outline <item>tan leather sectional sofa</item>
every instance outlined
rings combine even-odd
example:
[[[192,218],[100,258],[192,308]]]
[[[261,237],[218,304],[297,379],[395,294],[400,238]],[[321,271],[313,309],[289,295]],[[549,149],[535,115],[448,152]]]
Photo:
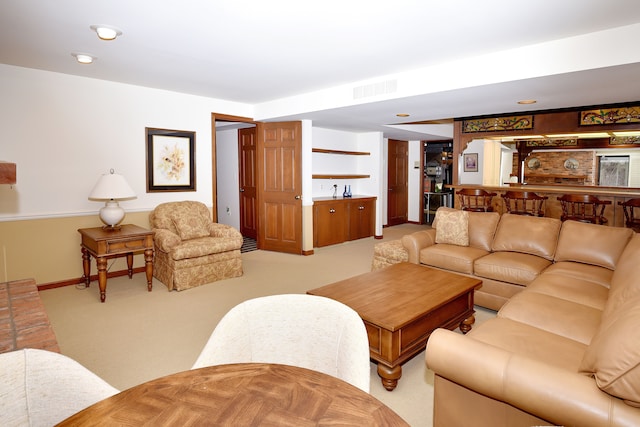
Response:
[[[447,233],[431,230],[402,238],[411,261],[477,275],[490,285],[477,298],[486,306],[500,308],[496,316],[463,335],[439,328],[430,337],[426,352],[426,365],[435,372],[434,426],[531,426],[552,425],[575,426],[640,426],[640,236],[629,229],[542,218],[486,213],[468,213],[468,245],[435,242],[444,240]],[[457,228],[451,221],[436,222],[436,227]]]

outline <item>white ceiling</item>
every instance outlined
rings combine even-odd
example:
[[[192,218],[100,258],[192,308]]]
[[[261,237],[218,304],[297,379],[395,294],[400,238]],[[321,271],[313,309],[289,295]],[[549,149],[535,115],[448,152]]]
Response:
[[[451,133],[451,125],[392,127],[394,123],[437,120],[471,116],[634,101],[640,100],[640,0],[541,0],[521,2],[510,0],[401,0],[396,2],[377,0],[176,0],[0,0],[0,63],[52,71],[234,101],[254,106],[256,120],[311,119],[315,126],[358,131],[382,131],[388,137],[403,139],[438,139]],[[100,41],[89,26],[103,23],[121,28],[123,35],[113,42]],[[71,52],[94,54],[98,59],[91,65],[76,64]],[[532,106],[520,106],[515,101],[532,98],[539,101]],[[410,113],[409,118],[396,118],[395,113]]]

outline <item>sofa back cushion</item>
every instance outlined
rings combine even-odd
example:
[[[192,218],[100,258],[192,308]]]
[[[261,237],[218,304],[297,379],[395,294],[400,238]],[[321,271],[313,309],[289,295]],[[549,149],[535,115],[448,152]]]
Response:
[[[603,320],[614,314],[625,301],[640,296],[640,234],[634,233],[617,262],[616,267],[611,280],[607,304],[603,313]]]
[[[491,251],[491,244],[493,240],[498,223],[501,215],[496,212],[470,212],[464,211],[468,213],[468,223],[469,245],[471,247],[487,251]],[[455,209],[445,207],[441,207],[437,211],[460,211]],[[438,223],[438,216],[437,214],[432,225],[437,231]]]
[[[595,265],[614,270],[619,259],[629,240],[634,233],[631,229],[592,224],[573,221],[565,221],[562,226],[554,261],[571,261]]]
[[[594,336],[586,350],[580,368],[580,372],[594,377],[597,385],[603,391],[624,400],[628,404],[634,406],[640,406],[640,362],[640,308],[640,294],[626,300],[614,311],[605,306],[606,319],[604,315],[598,331]]]
[[[497,230],[491,248],[495,252],[502,251],[517,252],[539,256],[552,261],[554,256],[558,239],[558,235],[562,224],[560,219],[517,215],[505,213],[502,216],[498,224]]]

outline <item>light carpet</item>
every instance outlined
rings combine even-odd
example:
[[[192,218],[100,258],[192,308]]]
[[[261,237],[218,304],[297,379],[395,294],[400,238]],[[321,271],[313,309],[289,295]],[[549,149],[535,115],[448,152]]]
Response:
[[[413,223],[385,228],[383,240],[368,238],[322,248],[315,248],[312,256],[301,256],[258,250],[242,254],[244,273],[242,277],[217,282],[180,292],[168,292],[166,286],[154,279],[152,292],[147,292],[145,274],[135,274],[131,280],[125,276],[108,280],[106,303],[100,303],[97,282],[92,282],[90,288],[86,289],[71,286],[43,291],[40,294],[57,337],[62,353],[76,360],[117,388],[122,390],[158,377],[189,369],[192,365],[218,322],[227,311],[244,300],[261,296],[286,293],[304,293],[308,290],[370,271],[374,245],[382,241],[392,240],[425,227]],[[389,392],[383,388],[374,363],[371,363],[371,394],[386,404],[413,426],[432,426],[433,374],[424,365],[424,351],[403,365],[403,374],[395,391]],[[476,325],[496,314],[491,311],[476,307]]]

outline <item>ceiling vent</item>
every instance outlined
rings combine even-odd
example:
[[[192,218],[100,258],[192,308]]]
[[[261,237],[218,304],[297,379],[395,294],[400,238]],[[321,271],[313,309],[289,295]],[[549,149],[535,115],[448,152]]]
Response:
[[[358,99],[375,96],[386,94],[393,93],[397,91],[397,80],[389,80],[356,87],[353,90],[353,98]]]

